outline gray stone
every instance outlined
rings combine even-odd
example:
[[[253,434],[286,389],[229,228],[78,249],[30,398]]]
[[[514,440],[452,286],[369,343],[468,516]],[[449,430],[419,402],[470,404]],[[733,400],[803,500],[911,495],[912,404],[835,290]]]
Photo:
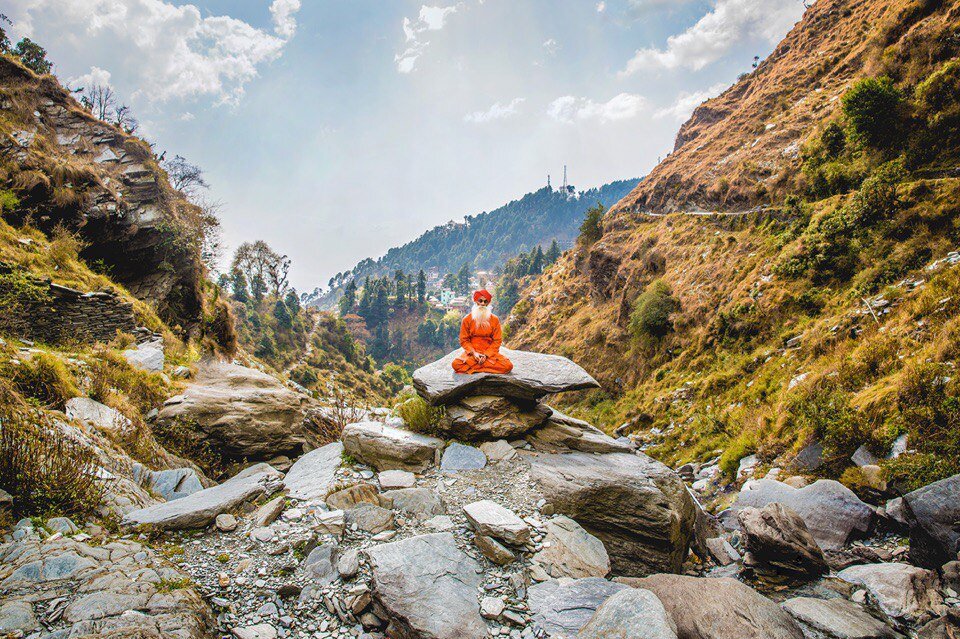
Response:
[[[276,628],[268,623],[262,623],[249,626],[234,628],[230,631],[236,639],[277,639],[278,635]]]
[[[132,424],[129,419],[114,409],[87,397],[77,397],[67,400],[65,406],[65,412],[68,418],[75,419],[102,432],[116,436],[122,436],[130,433],[132,429]]]
[[[916,619],[931,611],[938,611],[942,604],[942,600],[936,589],[936,574],[932,572],[918,567],[900,563],[883,563],[852,566],[841,571],[837,575],[840,579],[865,587],[883,613],[893,618]]]
[[[546,533],[542,550],[535,555],[534,561],[541,565],[550,576],[556,578],[566,577],[571,578],[604,577],[610,572],[610,559],[601,541],[589,533],[573,520],[561,515],[545,523]]]
[[[130,365],[141,370],[152,372],[162,372],[165,364],[165,360],[162,340],[154,340],[142,343],[133,348],[122,351],[122,355]]]
[[[444,513],[440,497],[435,491],[425,488],[404,488],[385,492],[380,495],[380,501],[382,506],[412,515],[422,520]]]
[[[529,433],[526,438],[534,448],[540,451],[553,453],[571,451],[599,453],[632,453],[635,446],[615,440],[585,421],[568,416],[552,408],[552,414],[543,426]]]
[[[799,515],[781,503],[773,502],[760,509],[747,507],[739,511],[738,518],[743,533],[746,552],[744,563],[755,570],[795,576],[818,576],[829,571],[824,555]]]
[[[451,518],[446,515],[440,515],[433,517],[424,522],[424,526],[436,532],[444,532],[452,530],[456,527]]]
[[[488,536],[478,534],[474,536],[474,542],[483,555],[492,562],[498,565],[508,565],[516,560],[516,556],[512,551],[495,539]]]
[[[479,565],[457,547],[455,538],[449,533],[436,533],[412,537],[400,541],[374,546],[365,551],[370,565],[374,600],[383,613],[377,615],[391,620],[386,635],[421,639],[483,639],[487,637],[487,628],[479,612],[477,589],[482,580]]]
[[[218,515],[215,519],[215,524],[218,530],[222,532],[233,532],[238,526],[238,521],[234,515],[227,513]]]
[[[481,615],[485,618],[490,619],[497,619],[504,612],[505,606],[503,600],[497,597],[485,597],[481,599],[480,608]]]
[[[910,557],[913,562],[928,568],[938,568],[948,561],[957,559],[960,545],[960,474],[958,474],[922,487],[903,496],[901,506],[906,523],[910,526]]]
[[[819,442],[814,442],[803,449],[799,452],[794,460],[794,465],[800,470],[806,472],[811,472],[819,469],[823,463],[823,445]]]
[[[306,502],[318,502],[323,500],[334,486],[336,470],[341,467],[344,448],[341,442],[334,442],[309,452],[297,459],[290,468],[284,478],[284,483],[288,490],[288,497]]]
[[[419,394],[433,404],[445,404],[467,395],[489,395],[506,396],[527,399],[538,399],[548,394],[599,387],[598,383],[578,365],[564,357],[501,348],[501,352],[514,364],[513,370],[506,375],[488,373],[458,374],[453,371],[452,362],[462,352],[459,348],[441,359],[416,370],[413,375],[414,386]]]
[[[335,511],[326,511],[315,513],[317,524],[316,528],[317,532],[340,536],[344,532],[345,524],[345,513],[340,509]]]
[[[338,572],[334,565],[337,563],[337,545],[333,543],[329,543],[320,545],[314,548],[305,559],[303,564],[305,575],[318,585],[325,585],[331,583],[337,578]]]
[[[529,525],[508,509],[490,500],[483,500],[463,506],[467,520],[478,534],[496,538],[513,545],[521,545],[530,540],[530,529]]]
[[[56,555],[48,556],[36,561],[23,565],[10,574],[0,585],[5,588],[22,585],[37,584],[71,578],[86,570],[97,566],[96,562],[73,551],[69,551]]]
[[[48,519],[45,523],[46,527],[53,532],[58,532],[64,535],[72,535],[80,532],[80,530],[69,518],[63,517],[55,517]]]
[[[726,566],[737,562],[741,560],[741,556],[726,539],[718,537],[714,538],[710,538],[706,540],[706,545],[711,556],[720,566]]]
[[[232,509],[247,501],[254,499],[265,492],[265,484],[280,479],[280,475],[266,464],[257,464],[220,485],[205,489],[174,501],[155,505],[128,513],[123,520],[123,524],[128,526],[147,525],[165,529],[183,529],[204,527],[213,522],[217,515]]]
[[[378,422],[360,422],[346,426],[341,436],[346,453],[382,471],[396,469],[420,472],[434,465],[439,450],[443,448],[444,442],[440,439],[389,426]]]
[[[574,519],[588,532],[602,541],[610,558],[613,569],[623,574],[635,575],[661,571],[678,571],[687,555],[696,517],[696,508],[683,482],[672,470],[645,455],[617,453],[600,455],[577,452],[557,455],[541,455],[530,459],[530,475],[539,485],[548,506]]]
[[[0,634],[13,633],[16,631],[21,631],[26,634],[39,627],[39,623],[33,611],[32,605],[26,601],[13,599],[0,603]]]
[[[530,586],[528,590],[528,604],[533,617],[533,625],[555,636],[573,638],[590,620],[597,609],[615,593],[629,587],[599,578],[586,578],[563,583],[552,580]]]
[[[360,504],[365,503],[376,505],[380,505],[379,495],[376,486],[366,483],[360,483],[335,492],[329,495],[326,499],[326,503],[329,508],[333,510],[348,510]]]
[[[747,507],[761,508],[770,503],[778,502],[788,507],[799,515],[818,544],[823,550],[840,548],[858,535],[866,535],[872,526],[875,514],[873,508],[863,502],[850,490],[838,482],[822,479],[801,489],[796,489],[784,483],[768,479],[761,479],[746,483],[730,512],[731,516]],[[734,523],[732,516],[724,523]]]
[[[342,578],[347,579],[353,578],[359,572],[359,550],[355,548],[351,548],[341,554],[336,564],[337,571]]]
[[[482,451],[477,448],[455,442],[453,442],[444,450],[440,467],[442,472],[449,473],[454,473],[467,470],[477,470],[486,467],[486,458]]]
[[[261,505],[255,512],[252,518],[254,527],[265,527],[270,525],[279,517],[285,506],[285,496],[279,496]]]
[[[822,600],[809,597],[796,597],[781,603],[783,608],[804,625],[824,634],[828,639],[895,639],[901,636],[889,627],[870,615],[860,606],[845,599]]]
[[[515,449],[505,440],[501,439],[493,442],[486,442],[480,445],[480,449],[490,462],[495,462],[513,459],[517,454]]]
[[[180,468],[168,470],[150,472],[151,489],[167,501],[171,501],[185,497],[203,489],[200,479],[195,470],[191,468]]]
[[[367,503],[363,503],[345,512],[345,521],[348,526],[356,525],[361,530],[374,534],[382,532],[393,527],[394,521],[394,516],[392,511],[378,506]]]
[[[414,474],[408,471],[400,470],[387,470],[379,473],[377,477],[382,490],[402,489],[415,487],[416,482],[416,478]]]
[[[591,619],[579,632],[576,639],[677,639],[676,629],[672,620],[657,597],[648,590],[628,588],[615,593],[606,600],[596,611]]]
[[[621,578],[622,582],[634,587],[649,590],[659,599],[676,625],[678,638],[690,639],[804,639],[803,632],[791,616],[776,604],[741,582],[730,578],[702,578],[668,574],[658,574],[643,578]]]
[[[872,453],[867,446],[861,445],[854,453],[851,457],[851,459],[856,466],[860,467],[878,464],[879,458]]]
[[[455,402],[447,405],[439,427],[446,435],[467,441],[471,441],[518,437],[539,426],[551,415],[551,409],[536,401],[489,395],[472,395],[461,398]]]

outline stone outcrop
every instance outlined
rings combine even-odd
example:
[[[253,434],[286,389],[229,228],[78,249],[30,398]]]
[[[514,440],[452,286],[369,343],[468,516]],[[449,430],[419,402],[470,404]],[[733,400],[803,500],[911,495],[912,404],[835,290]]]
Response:
[[[776,604],[741,582],[728,578],[703,578],[666,574],[658,574],[644,578],[621,578],[617,580],[634,587],[649,590],[660,600],[676,625],[678,638],[687,639],[805,639],[802,630],[792,618]]]
[[[836,481],[822,479],[808,486],[798,489],[772,479],[762,479],[746,483],[729,513],[729,517],[724,520],[725,525],[736,527],[735,515],[741,510],[748,507],[761,508],[773,502],[781,503],[797,513],[803,520],[812,536],[823,550],[828,550],[840,548],[856,537],[866,535],[873,525],[875,514],[873,508],[861,501],[852,491]]]
[[[532,613],[534,626],[544,630],[552,636],[573,638],[589,622],[598,608],[614,594],[627,588],[627,586],[598,578],[586,578],[563,583],[553,580],[535,584],[528,589],[528,604]]]
[[[566,415],[555,409],[551,409],[552,413],[542,426],[529,433],[525,438],[537,450],[552,453],[574,451],[597,453],[611,453],[615,452],[632,453],[633,447],[612,438],[587,422]]]
[[[578,633],[577,639],[677,639],[675,625],[658,598],[648,590],[629,588],[615,593],[598,608],[592,618]]]
[[[158,417],[160,423],[181,424],[199,430],[220,454],[229,459],[266,460],[280,454],[300,455],[305,446],[314,441],[311,432],[314,401],[306,395],[293,391],[276,378],[255,369],[217,360],[206,360],[198,366],[195,377],[181,394],[166,401]]]
[[[372,466],[378,470],[394,470],[421,471],[434,465],[445,442],[437,438],[386,425],[378,422],[363,422],[347,425],[342,434],[344,452]]]
[[[744,557],[744,564],[760,572],[769,572],[798,577],[814,577],[829,571],[824,555],[799,515],[782,504],[773,502],[760,509],[748,507],[739,511],[738,518],[744,537],[744,541],[747,552]]]
[[[956,559],[960,548],[960,475],[955,475],[910,492],[899,499],[904,521],[910,528],[910,552],[911,560],[928,568],[937,568],[948,561]]]
[[[936,588],[936,574],[922,568],[900,563],[883,563],[852,566],[841,571],[836,575],[841,579],[864,587],[883,613],[892,618],[916,620],[932,612],[938,612],[942,606],[942,599]]]
[[[225,512],[266,492],[271,488],[279,489],[282,476],[266,464],[258,464],[243,471],[222,484],[199,491],[174,501],[158,504],[128,513],[124,518],[123,524],[129,526],[145,525],[165,529],[184,529],[204,527],[212,523],[218,515]]]
[[[489,395],[473,395],[459,398],[456,402],[445,405],[445,414],[440,425],[444,432],[463,440],[513,439],[521,436],[543,424],[551,414],[551,409],[536,401]]]
[[[545,499],[556,511],[574,519],[585,529],[604,543],[614,569],[622,574],[643,575],[661,571],[677,572],[686,557],[693,532],[696,510],[692,499],[683,483],[672,470],[645,455],[617,453],[598,455],[577,452],[564,454],[536,456],[530,459],[530,476],[537,481]]]
[[[487,635],[487,628],[480,615],[476,591],[482,580],[477,563],[457,548],[453,535],[446,533],[435,533],[371,547],[365,551],[371,567],[374,600],[383,619],[390,619],[387,635],[401,639],[484,639]]]
[[[599,387],[598,383],[586,371],[570,360],[561,356],[519,351],[501,348],[501,352],[514,364],[513,371],[505,375],[485,373],[463,375],[455,373],[452,368],[452,361],[461,353],[459,349],[434,362],[416,370],[413,376],[415,388],[422,397],[434,404],[449,404],[458,398],[466,396],[489,395],[536,400],[553,393]]]
[[[815,636],[819,633],[830,639],[897,639],[903,637],[891,628],[870,615],[861,606],[842,598],[825,600],[808,597],[796,597],[783,602],[782,607],[804,626],[811,630],[810,634]]]
[[[610,559],[602,542],[582,528],[578,523],[568,517],[560,515],[545,523],[546,535],[542,550],[535,555],[534,561],[542,567],[547,574],[554,578],[568,577],[574,579],[592,577],[606,577],[610,570]]]

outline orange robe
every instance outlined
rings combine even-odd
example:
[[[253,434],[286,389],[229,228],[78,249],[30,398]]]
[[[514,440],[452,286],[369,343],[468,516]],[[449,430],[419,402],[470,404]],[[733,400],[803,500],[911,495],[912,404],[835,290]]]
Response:
[[[467,374],[484,372],[502,374],[509,373],[514,366],[499,350],[502,340],[502,333],[500,321],[495,315],[491,315],[489,323],[485,326],[480,326],[474,322],[472,315],[468,314],[462,321],[459,337],[459,341],[465,351],[452,362],[453,369],[458,373]],[[474,352],[481,353],[487,355],[487,360],[481,365],[474,356]]]

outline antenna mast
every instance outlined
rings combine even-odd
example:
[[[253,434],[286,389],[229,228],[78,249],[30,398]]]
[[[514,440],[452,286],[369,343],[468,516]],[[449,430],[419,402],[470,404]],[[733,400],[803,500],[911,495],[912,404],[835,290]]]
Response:
[[[567,192],[568,188],[567,177],[567,167],[568,166],[564,165],[563,189],[564,192]]]

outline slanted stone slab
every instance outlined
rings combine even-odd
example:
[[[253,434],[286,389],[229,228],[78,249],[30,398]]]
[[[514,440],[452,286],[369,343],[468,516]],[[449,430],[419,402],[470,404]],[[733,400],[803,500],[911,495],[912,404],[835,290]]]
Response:
[[[860,606],[845,599],[822,600],[810,597],[795,597],[784,602],[780,605],[801,623],[832,639],[895,639],[902,636],[885,624],[871,616]]]
[[[487,637],[487,628],[480,614],[476,591],[482,580],[479,564],[458,548],[454,536],[448,532],[411,537],[400,541],[373,546],[365,551],[370,565],[374,600],[383,617],[389,620],[388,636],[428,639],[483,639]]]
[[[288,497],[308,502],[322,501],[330,491],[335,481],[335,475],[342,462],[344,447],[340,442],[333,442],[310,452],[302,456],[294,462],[284,479],[284,483],[288,490]]]
[[[463,510],[469,522],[479,534],[493,537],[514,545],[522,545],[530,539],[530,527],[512,511],[490,500],[482,500],[464,506]]]
[[[487,460],[485,454],[480,449],[455,442],[449,445],[444,452],[441,461],[441,471],[445,473],[454,473],[467,470],[478,470],[485,467]]]
[[[184,529],[204,527],[213,522],[216,516],[260,495],[265,492],[265,482],[281,480],[281,475],[267,464],[257,464],[220,485],[199,491],[177,500],[159,504],[128,513],[124,518],[122,523],[127,526],[150,525],[165,529]]]
[[[604,577],[610,572],[610,562],[609,557],[601,541],[589,533],[573,520],[561,515],[547,522],[546,526],[547,533],[542,550],[535,555],[534,561],[542,566],[549,576],[556,578],[567,577],[571,578]]]
[[[677,639],[675,627],[672,620],[657,597],[647,590],[629,588],[613,594],[599,607],[591,620],[577,635],[577,639]]]
[[[842,580],[865,587],[883,613],[891,617],[901,619],[916,619],[928,612],[938,610],[942,605],[942,599],[936,587],[937,578],[936,573],[909,564],[895,563],[882,563],[851,566],[836,574]]]
[[[154,340],[137,345],[136,347],[122,351],[122,355],[133,367],[150,372],[162,372],[164,367],[165,359],[162,340]]]
[[[118,411],[95,400],[85,397],[77,397],[66,400],[65,409],[67,417],[77,420],[105,433],[117,435],[122,435],[130,432],[132,428],[130,420]]]
[[[191,468],[179,468],[150,472],[150,478],[152,490],[160,495],[167,501],[171,501],[182,498],[202,490],[203,486],[195,470]]]
[[[444,442],[437,438],[386,425],[378,422],[359,422],[346,426],[341,436],[346,453],[382,471],[395,469],[421,472],[434,464],[438,451],[443,448]]]
[[[434,404],[446,404],[466,395],[488,395],[505,396],[526,399],[538,399],[548,394],[599,387],[599,383],[581,367],[565,357],[501,348],[501,352],[514,364],[513,370],[507,374],[478,373],[474,374],[456,374],[452,368],[452,361],[462,352],[459,348],[444,357],[415,371],[413,376],[415,389],[424,398]]]
[[[526,438],[537,450],[554,453],[572,450],[595,453],[612,453],[616,452],[633,453],[634,446],[614,439],[585,421],[577,419],[551,408],[552,414],[542,426],[527,434]]]
[[[533,625],[554,636],[573,638],[590,620],[597,609],[614,594],[622,590],[628,589],[628,586],[598,578],[585,578],[571,581],[562,585],[557,581],[551,580],[533,585],[528,590],[528,604],[533,615]]]

